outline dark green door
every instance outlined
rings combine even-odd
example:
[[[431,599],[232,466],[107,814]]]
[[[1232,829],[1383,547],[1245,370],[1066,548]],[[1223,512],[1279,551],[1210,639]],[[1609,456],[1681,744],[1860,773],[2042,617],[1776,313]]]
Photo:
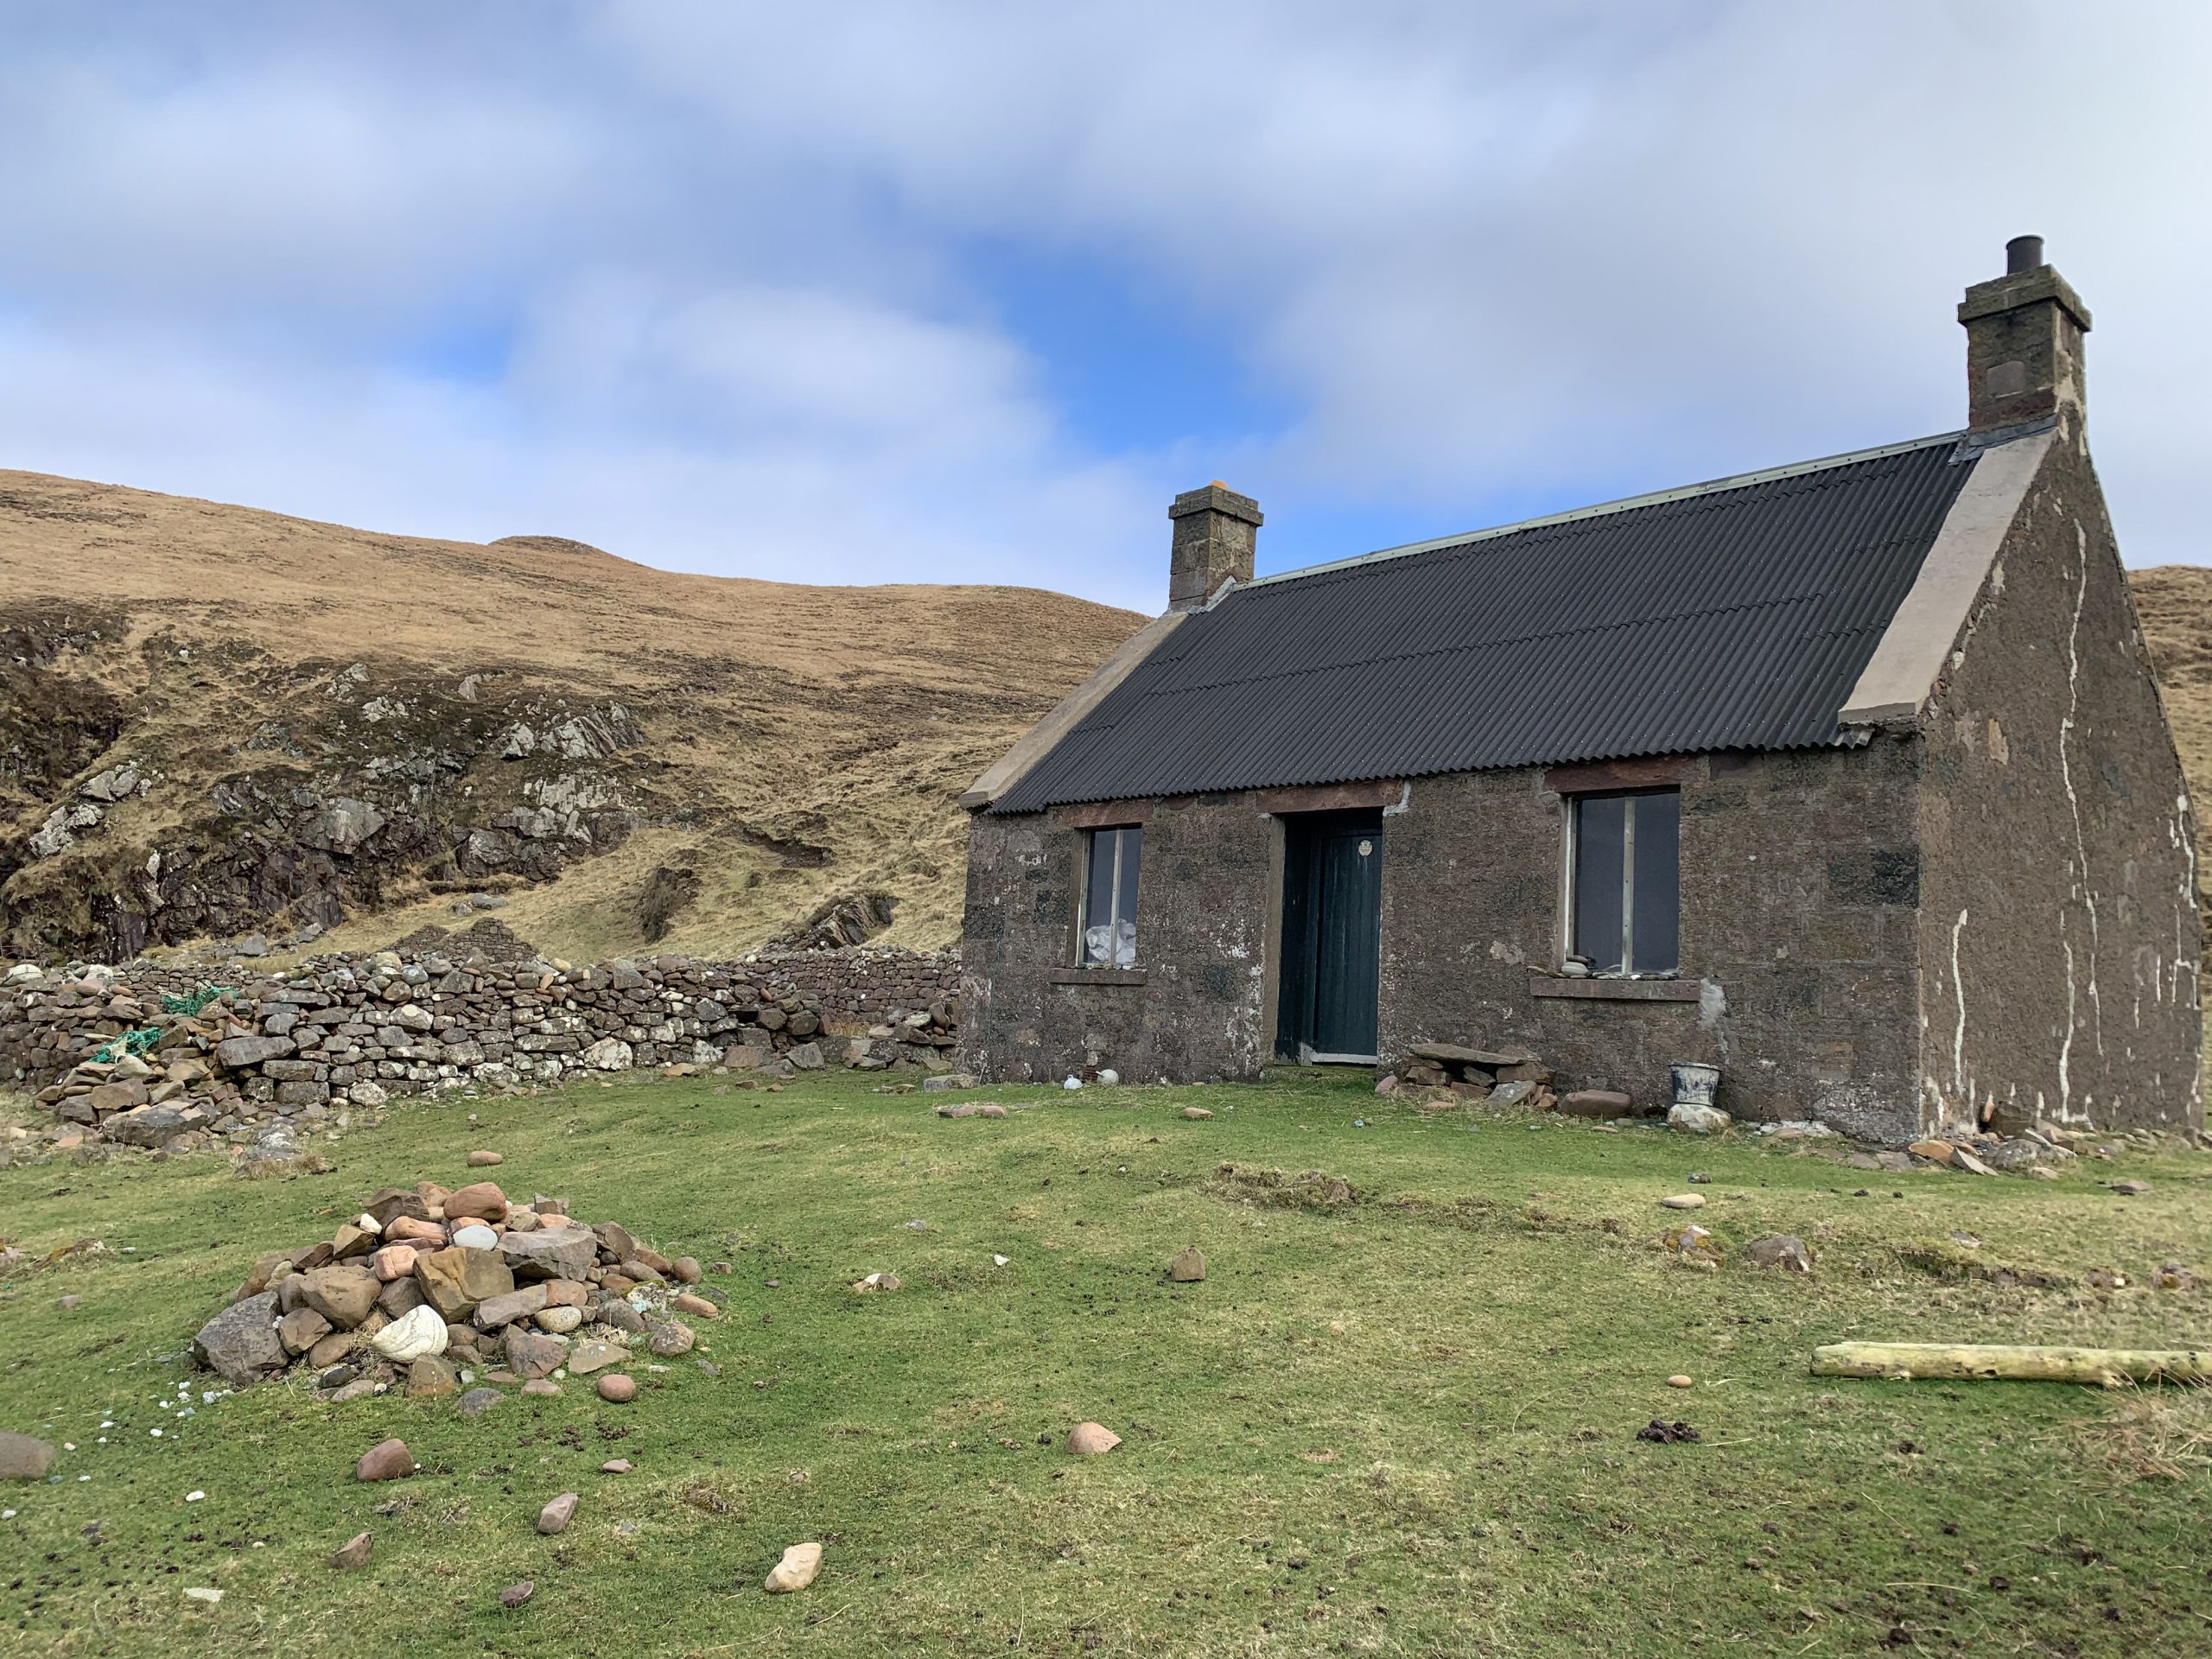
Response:
[[[1312,1055],[1373,1058],[1376,1046],[1382,827],[1380,811],[1361,811],[1287,817],[1283,942],[1278,1007],[1278,1054],[1289,1059]]]

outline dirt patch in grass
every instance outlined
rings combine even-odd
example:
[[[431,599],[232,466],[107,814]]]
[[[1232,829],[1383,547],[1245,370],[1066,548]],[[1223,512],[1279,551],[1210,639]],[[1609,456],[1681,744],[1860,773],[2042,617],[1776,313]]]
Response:
[[[2152,1479],[2177,1482],[2201,1478],[2212,1466],[2212,1396],[2201,1390],[2158,1389],[2121,1391],[2108,1414],[2075,1426],[2090,1461],[2123,1485]]]
[[[1981,1281],[2003,1288],[2056,1289],[2070,1288],[2079,1282],[2076,1275],[2050,1268],[1995,1263],[1978,1255],[1974,1249],[1945,1239],[1920,1239],[1895,1247],[1891,1252],[1901,1266],[1936,1279],[1954,1282]]]
[[[1217,1197],[1236,1202],[1271,1208],[1332,1210],[1357,1205],[1369,1200],[1350,1180],[1318,1169],[1295,1173],[1279,1169],[1253,1168],[1224,1162],[1205,1184],[1205,1190]]]

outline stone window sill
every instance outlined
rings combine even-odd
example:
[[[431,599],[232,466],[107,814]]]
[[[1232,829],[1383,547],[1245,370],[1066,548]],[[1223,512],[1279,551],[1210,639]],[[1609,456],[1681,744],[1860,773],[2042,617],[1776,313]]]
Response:
[[[1147,983],[1147,974],[1145,969],[1065,968],[1052,969],[1047,976],[1050,982],[1058,984],[1141,986]]]
[[[1532,976],[1529,988],[1533,997],[1574,1000],[1695,1003],[1700,1000],[1703,982],[1696,979],[1645,979]]]

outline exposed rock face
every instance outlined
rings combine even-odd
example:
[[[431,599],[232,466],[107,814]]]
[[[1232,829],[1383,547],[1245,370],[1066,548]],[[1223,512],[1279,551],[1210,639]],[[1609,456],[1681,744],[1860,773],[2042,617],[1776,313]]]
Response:
[[[830,944],[877,934],[893,903],[946,939],[957,927],[963,820],[952,798],[983,767],[1128,637],[1141,618],[1059,595],[1010,588],[851,590],[667,575],[555,537],[511,537],[488,547],[387,536],[67,480],[8,472],[0,480],[0,943],[25,956],[90,951],[117,957],[193,938],[285,937],[374,911],[399,886],[448,891],[545,881],[620,846],[643,819],[685,826],[702,850],[671,854],[655,883],[639,864],[623,881],[645,928],[683,920],[699,857],[740,855],[753,871],[824,872],[794,886],[760,880],[741,899],[747,938],[802,931]],[[869,639],[868,684],[842,678],[856,626]],[[879,825],[914,826],[887,849]]]

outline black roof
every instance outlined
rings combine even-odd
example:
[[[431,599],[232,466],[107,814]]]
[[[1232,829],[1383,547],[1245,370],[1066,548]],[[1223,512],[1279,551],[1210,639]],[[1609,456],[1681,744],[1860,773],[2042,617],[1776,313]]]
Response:
[[[1836,719],[1980,454],[1953,434],[1258,580],[1189,617],[990,807],[995,813],[1029,812],[1058,804],[1152,798],[1239,788],[1333,783],[1707,750],[1799,748],[1840,742]]]

